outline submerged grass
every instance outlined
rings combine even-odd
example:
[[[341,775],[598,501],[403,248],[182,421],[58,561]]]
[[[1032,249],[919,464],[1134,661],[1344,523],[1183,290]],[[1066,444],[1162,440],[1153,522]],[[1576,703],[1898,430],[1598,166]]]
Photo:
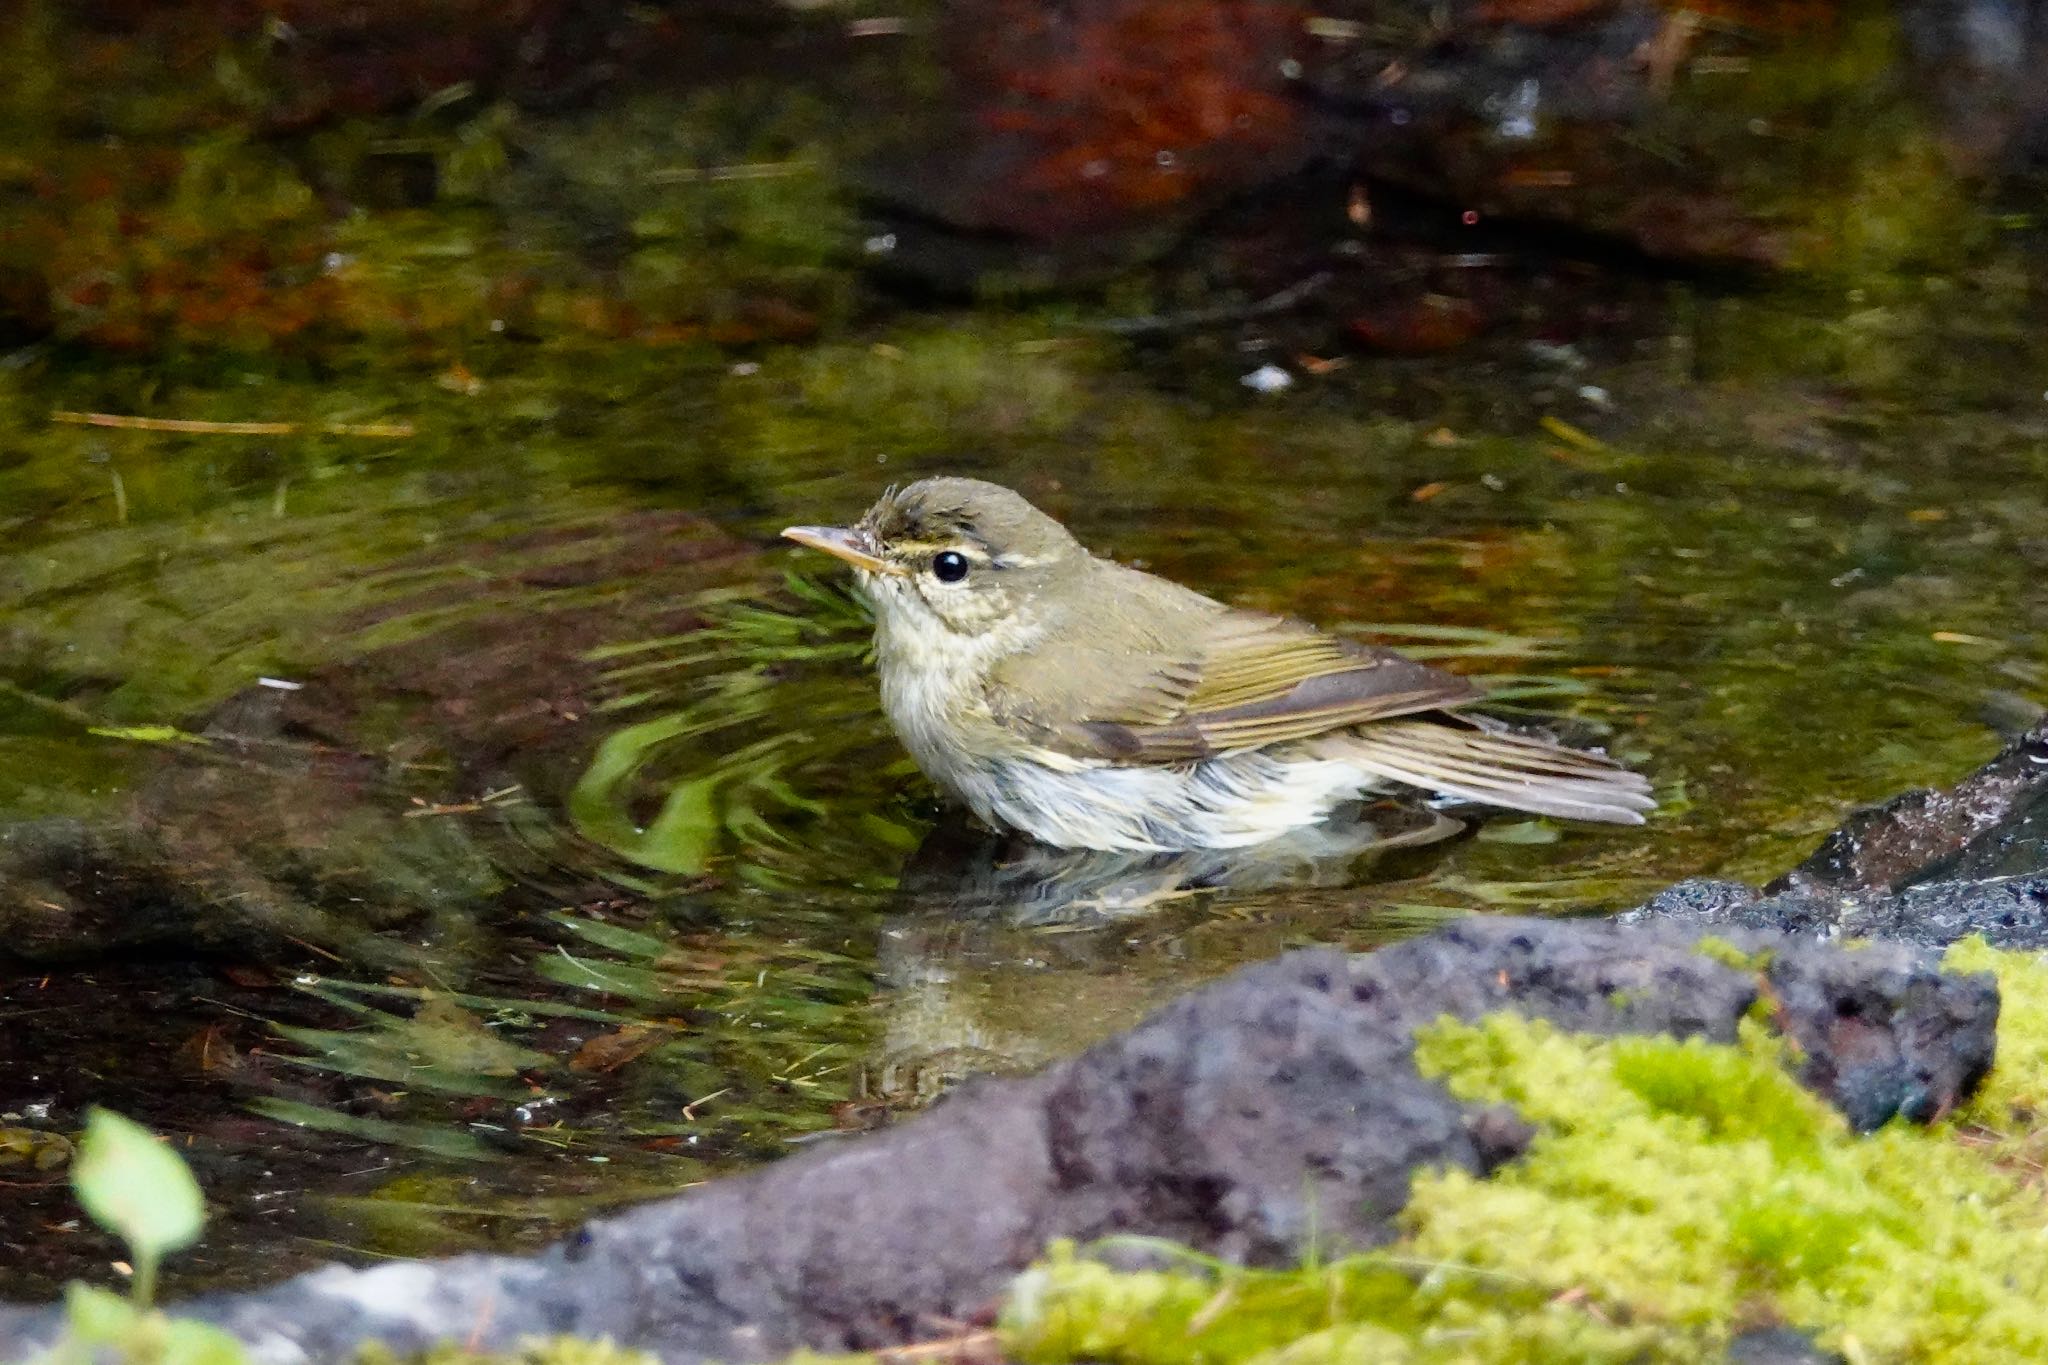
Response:
[[[891,746],[872,692],[851,677],[868,649],[868,615],[844,590],[791,573],[784,603],[763,606],[754,593],[714,593],[699,602],[707,627],[681,637],[615,645],[598,651],[609,695],[599,710],[630,721],[602,741],[569,797],[568,814],[579,833],[653,874],[701,875],[717,857],[749,885],[782,885],[814,874],[821,841],[856,833],[866,852],[849,843],[842,866],[860,868],[874,864],[873,845],[901,853],[916,842],[910,827],[888,809],[889,781],[909,771]],[[859,822],[824,819],[832,810],[865,811]]]

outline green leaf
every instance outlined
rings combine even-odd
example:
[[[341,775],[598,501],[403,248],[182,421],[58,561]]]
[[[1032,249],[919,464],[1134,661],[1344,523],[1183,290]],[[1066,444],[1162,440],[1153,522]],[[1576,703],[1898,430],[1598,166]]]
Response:
[[[173,726],[156,724],[132,726],[92,726],[87,732],[93,736],[126,740],[143,743],[168,743],[204,745],[208,742],[203,737],[180,730]]]
[[[76,1282],[66,1286],[65,1305],[68,1333],[77,1342],[88,1345],[114,1344],[122,1340],[132,1328],[140,1311],[125,1298],[109,1290]]]
[[[204,1201],[197,1183],[183,1159],[141,1126],[107,1109],[92,1108],[73,1172],[73,1184],[81,1204],[97,1223],[120,1236],[138,1258],[151,1259],[189,1245],[198,1237],[204,1222]]]
[[[67,1337],[51,1360],[69,1362],[102,1358],[98,1352],[78,1353],[76,1347],[109,1347],[114,1360],[151,1361],[158,1365],[248,1365],[249,1356],[239,1340],[221,1328],[200,1321],[167,1317],[162,1313],[145,1310],[112,1291],[75,1282],[66,1287],[65,1302]]]
[[[641,863],[660,871],[692,876],[702,872],[717,846],[721,826],[715,798],[719,778],[711,776],[680,783],[670,791],[633,856]]]
[[[160,1360],[163,1365],[248,1365],[250,1358],[241,1341],[226,1331],[209,1323],[189,1319],[171,1318],[165,1323]]]

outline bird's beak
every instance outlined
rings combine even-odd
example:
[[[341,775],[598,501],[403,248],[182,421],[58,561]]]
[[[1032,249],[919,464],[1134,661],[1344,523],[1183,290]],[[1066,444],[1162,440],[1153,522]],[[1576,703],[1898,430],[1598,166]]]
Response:
[[[906,571],[876,556],[872,551],[872,543],[866,534],[858,529],[814,526],[792,526],[781,532],[783,537],[842,559],[860,569],[875,573],[901,575]]]

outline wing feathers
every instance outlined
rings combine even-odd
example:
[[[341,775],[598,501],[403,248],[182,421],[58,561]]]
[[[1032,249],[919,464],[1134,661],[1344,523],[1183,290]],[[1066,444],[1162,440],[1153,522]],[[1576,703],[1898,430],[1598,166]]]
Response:
[[[1260,621],[1261,629],[1244,631],[1241,638],[1218,640],[1212,647],[1186,700],[1193,710],[1222,709],[1272,698],[1276,689],[1282,691],[1312,679],[1357,670],[1363,661],[1347,642],[1297,626],[1288,634],[1279,628],[1293,623]]]
[[[1038,742],[1074,756],[1130,765],[1180,765],[1265,746],[1311,740],[1360,768],[1363,781],[1374,777],[1490,804],[1581,819],[1637,824],[1653,805],[1645,780],[1603,758],[1521,735],[1495,732],[1439,713],[1479,700],[1484,694],[1468,680],[1388,651],[1325,634],[1301,622],[1230,609],[1179,590],[1160,609],[1180,613],[1177,631],[1091,644],[1095,656],[1035,654],[1016,661],[997,706],[1007,721],[1028,728]]]
[[[1219,612],[1196,636],[1199,657],[1190,664],[1153,676],[1181,683],[1180,691],[1156,681],[1146,694],[1152,706],[1126,708],[1131,714],[1099,714],[1081,727],[1091,740],[1122,761],[1174,763],[1326,733],[1355,724],[1475,701],[1482,694],[1466,680],[1394,654],[1322,633],[1300,622],[1239,612]],[[1166,696],[1175,699],[1170,712],[1157,705]]]
[[[1459,695],[1447,695],[1443,689],[1420,689],[1407,692],[1378,693],[1365,700],[1347,699],[1320,705],[1300,705],[1235,716],[1229,713],[1192,719],[1196,730],[1214,752],[1253,747],[1319,733],[1374,718],[1393,716],[1432,709],[1470,698]]]
[[[1343,756],[1375,775],[1440,793],[1529,812],[1613,823],[1640,824],[1655,804],[1645,779],[1601,757],[1523,737],[1461,730],[1446,724],[1421,721],[1398,721],[1365,728],[1342,739]]]

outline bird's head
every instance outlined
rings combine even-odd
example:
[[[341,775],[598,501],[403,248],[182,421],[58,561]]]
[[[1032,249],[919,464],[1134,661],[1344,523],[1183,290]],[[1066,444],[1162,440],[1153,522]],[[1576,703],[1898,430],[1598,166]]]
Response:
[[[860,588],[874,608],[883,641],[929,642],[936,647],[1022,634],[1055,601],[1053,595],[1090,561],[1087,551],[1059,524],[1010,489],[986,481],[949,477],[923,480],[885,493],[852,528],[797,526],[783,531],[784,537],[842,558],[854,567]]]

